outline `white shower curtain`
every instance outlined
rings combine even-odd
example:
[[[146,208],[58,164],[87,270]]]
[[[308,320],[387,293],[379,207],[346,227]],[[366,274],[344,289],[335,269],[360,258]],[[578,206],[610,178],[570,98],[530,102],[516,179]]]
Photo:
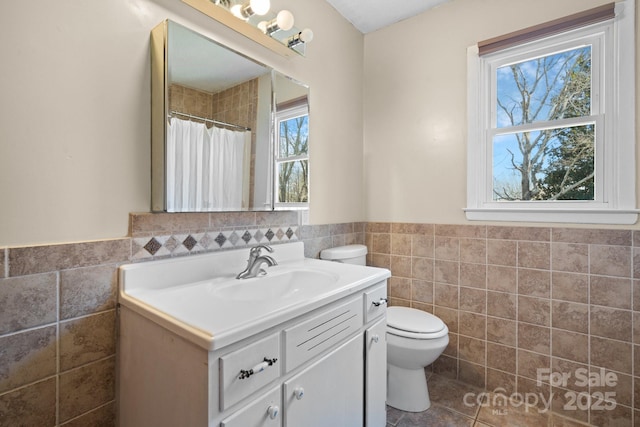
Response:
[[[236,210],[242,208],[243,194],[243,166],[245,162],[245,147],[250,144],[250,131],[235,131],[214,127],[208,129],[204,124],[175,118],[171,118],[168,128],[167,145],[167,212],[196,211],[213,211]]]

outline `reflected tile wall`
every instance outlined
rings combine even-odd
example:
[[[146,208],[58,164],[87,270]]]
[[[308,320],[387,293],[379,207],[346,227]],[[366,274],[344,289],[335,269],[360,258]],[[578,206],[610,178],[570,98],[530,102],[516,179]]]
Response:
[[[254,129],[257,109],[259,84],[258,79],[253,79],[218,93],[212,95],[211,100],[211,104],[212,118],[218,120],[225,122]]]
[[[0,248],[0,426],[115,426],[115,376],[117,267],[123,263],[144,261],[173,256],[182,256],[213,251],[247,247],[257,243],[281,244],[301,240],[306,242],[306,256],[317,257],[321,249],[351,243],[364,243],[364,223],[300,226],[299,213],[281,211],[198,214],[156,214],[142,213],[130,215],[130,238],[40,246]]]
[[[170,110],[205,118],[213,118],[212,113],[213,96],[209,93],[197,90],[176,84],[171,84],[169,88],[169,100]]]
[[[492,390],[499,387],[525,395],[532,392],[553,399],[553,409],[562,415],[591,425],[640,425],[640,250],[640,231],[625,230],[391,223],[368,223],[365,230],[369,264],[390,269],[389,292],[391,304],[414,307],[438,315],[450,328],[450,344],[442,356],[430,367],[434,372]],[[613,411],[604,411],[597,405],[590,409],[570,408],[567,396],[580,392],[590,394],[594,402],[605,393]],[[583,385],[575,375],[612,373],[616,378],[615,385]],[[538,369],[569,374],[568,381],[552,384],[548,375],[538,382]]]

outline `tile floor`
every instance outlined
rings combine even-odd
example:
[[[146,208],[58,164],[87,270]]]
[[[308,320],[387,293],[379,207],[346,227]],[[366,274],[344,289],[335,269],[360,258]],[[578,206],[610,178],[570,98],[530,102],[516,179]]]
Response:
[[[387,427],[425,427],[429,426],[442,427],[584,427],[584,425],[556,415],[547,413],[541,413],[535,408],[514,407],[510,406],[504,409],[476,404],[476,398],[483,390],[479,389],[467,384],[438,375],[433,374],[428,377],[428,383],[432,405],[427,411],[416,413],[404,412],[387,406]],[[465,394],[472,393],[466,400],[470,405],[465,404]]]

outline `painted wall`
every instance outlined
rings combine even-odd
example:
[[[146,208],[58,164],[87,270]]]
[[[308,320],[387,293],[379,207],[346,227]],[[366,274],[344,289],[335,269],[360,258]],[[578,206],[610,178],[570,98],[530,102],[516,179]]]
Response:
[[[475,224],[466,220],[463,209],[466,205],[466,90],[466,49],[477,42],[604,4],[607,0],[483,0],[453,0],[421,15],[365,36],[365,95],[364,99],[365,119],[365,209],[368,221]]]
[[[128,234],[128,212],[147,212],[150,205],[150,110],[149,31],[167,17],[194,29],[310,85],[311,121],[311,223],[324,223],[360,220],[364,215],[361,197],[353,197],[362,193],[362,94],[363,36],[323,0],[312,0],[287,4],[301,27],[311,27],[316,37],[307,50],[307,58],[285,59],[221,25],[178,0],[52,1],[37,0],[29,3],[3,2],[0,6],[0,39],[12,41],[0,44],[0,55],[3,65],[0,92],[5,100],[0,106],[0,206],[0,246],[64,242],[120,237]],[[280,10],[279,1],[273,1],[273,7]]]

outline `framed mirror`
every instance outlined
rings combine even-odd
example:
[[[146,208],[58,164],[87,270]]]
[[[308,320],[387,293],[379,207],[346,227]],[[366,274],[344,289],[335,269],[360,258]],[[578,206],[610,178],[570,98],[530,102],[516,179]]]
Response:
[[[276,77],[274,70],[168,19],[158,25],[151,33],[152,91],[152,211],[164,212],[261,211],[274,209],[274,153],[274,116],[277,96],[274,92]],[[286,98],[285,85],[280,85]]]

